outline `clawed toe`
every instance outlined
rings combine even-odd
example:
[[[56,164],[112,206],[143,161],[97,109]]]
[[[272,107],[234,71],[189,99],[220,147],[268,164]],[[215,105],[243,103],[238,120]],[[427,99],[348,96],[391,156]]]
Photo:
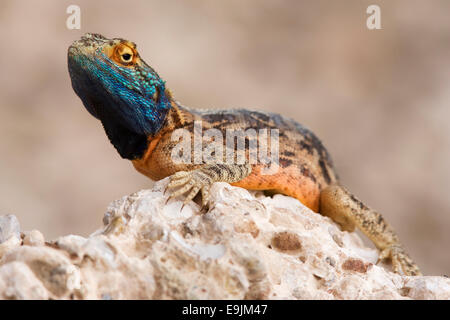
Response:
[[[392,263],[392,268],[395,273],[399,273],[403,272],[406,276],[415,276],[422,275],[418,267],[412,260],[402,247],[396,246],[395,245],[382,250],[378,258],[378,262],[386,259],[390,259]]]
[[[167,185],[166,190],[171,190],[176,188],[180,188],[171,193],[166,202],[183,194],[187,194],[183,203],[183,207],[197,195],[201,190],[202,200],[202,208],[208,207],[209,193],[209,189],[211,185],[211,181],[205,178],[204,174],[201,173],[197,170],[188,172],[186,171],[181,171],[176,173],[170,177],[170,181]]]

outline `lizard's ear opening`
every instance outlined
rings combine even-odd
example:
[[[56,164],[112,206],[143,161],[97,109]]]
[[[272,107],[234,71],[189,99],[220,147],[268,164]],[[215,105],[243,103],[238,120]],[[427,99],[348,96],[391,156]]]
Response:
[[[160,91],[158,87],[156,87],[155,90],[154,94],[152,96],[153,102],[154,100],[157,104],[159,99],[160,93]]]
[[[165,94],[169,100],[173,100],[173,95],[171,90],[167,88],[166,88],[164,92],[165,92]]]

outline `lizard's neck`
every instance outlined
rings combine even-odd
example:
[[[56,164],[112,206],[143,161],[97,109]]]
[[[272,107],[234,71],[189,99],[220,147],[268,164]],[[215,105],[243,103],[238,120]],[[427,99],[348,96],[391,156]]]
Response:
[[[188,123],[193,122],[195,115],[194,116],[195,111],[192,110],[187,107],[183,106],[178,102],[172,99],[171,102],[171,107],[165,119],[162,131],[173,131],[179,128],[183,127]]]
[[[110,141],[114,146],[122,158],[133,160],[140,159],[145,153],[151,141],[156,137],[167,132],[170,132],[182,127],[188,122],[193,122],[193,116],[187,107],[182,106],[171,98],[170,105],[171,105],[164,117],[162,125],[155,124],[155,127],[160,127],[160,129],[153,134],[150,135],[140,134],[128,129],[127,127],[111,117],[106,116],[104,117],[100,116],[100,118],[106,133]]]
[[[111,118],[101,118],[101,122],[110,141],[114,146],[122,158],[131,160],[138,159],[144,154],[147,148],[148,144],[148,139],[146,135],[136,133],[128,129]]]

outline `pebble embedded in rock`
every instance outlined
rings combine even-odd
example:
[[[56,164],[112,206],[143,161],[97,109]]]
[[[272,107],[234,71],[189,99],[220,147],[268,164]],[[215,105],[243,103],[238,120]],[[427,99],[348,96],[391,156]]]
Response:
[[[300,250],[302,247],[301,241],[298,235],[294,233],[288,232],[279,232],[274,235],[271,242],[273,247],[279,249],[277,250],[285,251],[289,251]]]
[[[31,230],[33,231],[25,232],[24,231],[23,243],[24,245],[35,246],[42,246],[45,244],[45,240],[43,235],[42,234],[42,233],[37,230]]]

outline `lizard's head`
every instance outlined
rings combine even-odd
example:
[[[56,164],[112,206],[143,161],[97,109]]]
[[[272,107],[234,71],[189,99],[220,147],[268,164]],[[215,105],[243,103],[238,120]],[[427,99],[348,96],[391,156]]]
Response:
[[[155,134],[162,125],[167,112],[170,108],[171,95],[169,91],[165,89],[165,83],[152,68],[141,59],[134,43],[118,38],[108,39],[98,34],[92,34],[88,33],[71,45],[68,50],[68,66],[73,88],[82,101],[89,112],[104,123],[115,123],[124,127],[130,131],[143,135]]]

